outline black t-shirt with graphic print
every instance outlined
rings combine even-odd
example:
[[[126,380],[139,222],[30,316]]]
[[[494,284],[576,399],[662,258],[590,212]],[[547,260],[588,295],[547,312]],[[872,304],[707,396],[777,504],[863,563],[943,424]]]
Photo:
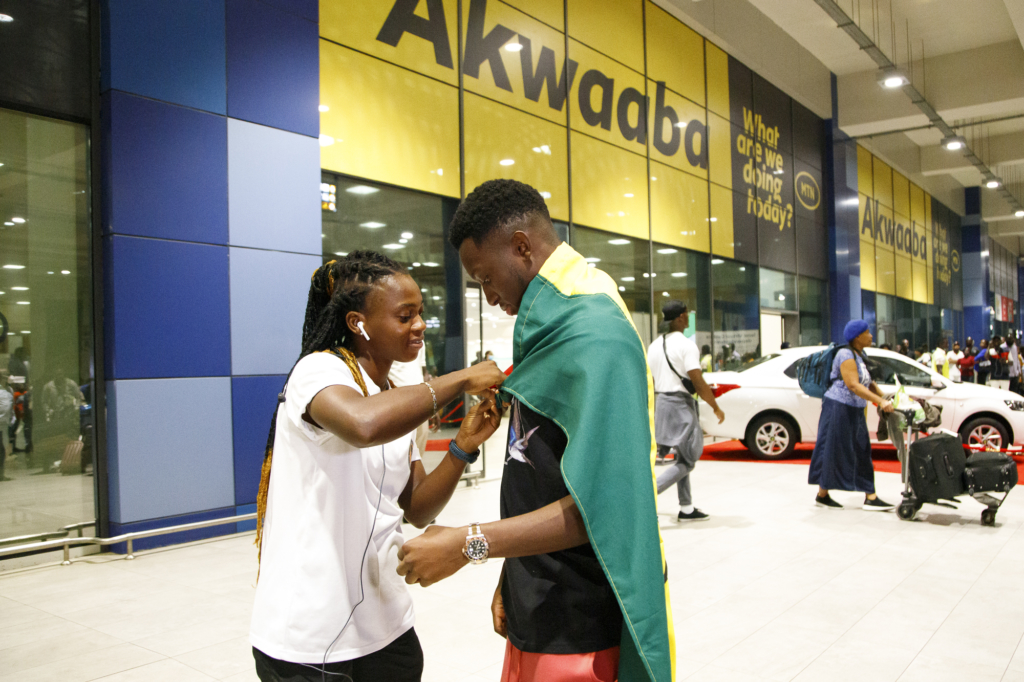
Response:
[[[589,653],[620,645],[622,618],[618,602],[589,542],[579,547],[547,554],[506,559],[502,594],[507,620],[508,638],[515,647],[525,652],[555,654]],[[513,400],[501,491],[500,510],[502,519],[532,512],[569,495],[560,470],[560,464],[567,442],[566,436],[555,423]]]

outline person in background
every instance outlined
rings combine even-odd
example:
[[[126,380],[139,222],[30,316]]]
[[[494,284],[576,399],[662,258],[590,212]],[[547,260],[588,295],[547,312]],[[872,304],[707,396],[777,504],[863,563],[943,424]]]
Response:
[[[935,348],[931,354],[931,368],[938,373],[945,377],[949,378],[949,366],[947,358],[948,340],[944,337],[940,337]]]
[[[1007,373],[1010,383],[1009,390],[1018,394],[1022,393],[1019,349],[1015,338],[1011,335],[1007,339],[1006,343],[1008,348],[1007,353]]]
[[[903,339],[899,352],[905,356],[909,358],[915,358],[914,354],[910,346],[910,343],[908,339]]]
[[[876,404],[885,412],[893,412],[893,405],[881,395],[879,389],[871,379],[863,352],[873,341],[867,321],[853,319],[845,327],[843,335],[849,347],[839,349],[835,356],[830,376],[831,384],[823,397],[817,437],[810,464],[808,482],[819,486],[815,504],[828,508],[839,509],[843,506],[832,499],[829,493],[831,489],[865,492],[865,498],[862,508],[867,511],[889,511],[895,507],[879,499],[875,492],[870,438],[864,411],[868,401]]]
[[[701,456],[703,448],[703,433],[699,420],[699,407],[692,394],[698,394],[713,410],[720,423],[724,420],[724,414],[718,406],[712,391],[703,378],[696,346],[683,332],[687,325],[687,306],[680,301],[670,300],[663,305],[662,312],[669,331],[654,341],[648,349],[648,361],[654,381],[655,397],[655,435],[658,446],[658,461],[663,463],[668,451],[674,451],[675,459],[671,467],[657,477],[657,487],[659,495],[673,485],[677,486],[680,509],[677,518],[678,522],[708,519],[708,515],[693,506],[691,487],[689,476]]]
[[[783,342],[780,347],[780,350],[785,350],[791,348],[791,343],[787,341]]]
[[[704,344],[701,349],[701,357],[700,361],[702,372],[709,373],[713,371],[713,359],[710,345]]]
[[[989,355],[992,361],[990,379],[993,381],[1000,381],[1004,379],[1005,375],[1005,348],[1002,337],[997,335],[993,336],[989,344]]]
[[[885,350],[892,350],[890,345],[887,343],[885,343],[880,346],[880,349]]]
[[[967,336],[963,349],[964,354],[976,355],[977,351],[973,337]]]
[[[962,374],[960,368],[960,360],[964,358],[964,353],[962,352],[958,341],[954,341],[952,350],[947,353],[947,363],[949,374],[949,378],[955,382],[959,382],[963,381]]]
[[[962,382],[968,382],[973,383],[975,380],[975,357],[977,349],[970,347],[964,350],[961,357],[958,361],[958,367]],[[968,339],[969,343],[972,340]]]
[[[988,347],[989,341],[983,338],[979,343],[979,352],[975,355],[976,383],[986,386],[991,372],[992,362]]]
[[[8,385],[8,371],[4,369],[0,369],[0,425],[8,424],[12,418],[14,400],[13,393]],[[5,476],[6,453],[2,436],[0,436],[0,482],[12,480]]]
[[[921,344],[917,350],[917,361],[921,364],[928,367],[932,367],[932,357],[925,344]]]

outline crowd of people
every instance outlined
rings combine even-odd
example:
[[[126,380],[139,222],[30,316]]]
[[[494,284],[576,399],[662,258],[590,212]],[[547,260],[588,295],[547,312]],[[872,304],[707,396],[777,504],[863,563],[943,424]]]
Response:
[[[954,381],[987,384],[991,381],[1008,381],[1010,390],[1024,395],[1024,387],[1021,383],[1021,358],[1019,350],[1019,339],[1012,334],[1003,337],[996,335],[976,343],[969,335],[962,346],[959,341],[953,341],[951,349],[947,337],[941,337],[931,351],[925,343],[912,349],[909,340],[905,339],[893,349],[889,344],[883,344],[881,348],[898,352]]]

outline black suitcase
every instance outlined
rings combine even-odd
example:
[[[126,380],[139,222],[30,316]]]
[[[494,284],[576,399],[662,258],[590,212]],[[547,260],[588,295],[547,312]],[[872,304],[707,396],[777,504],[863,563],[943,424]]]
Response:
[[[966,459],[962,443],[959,437],[946,433],[937,433],[919,439],[910,445],[909,452],[909,468],[910,482],[915,496],[920,502],[933,503],[939,500],[953,500],[956,496],[964,493],[964,472],[966,468]]]
[[[1018,483],[1018,470],[1016,464],[1012,458],[999,452],[983,452],[974,453],[967,461],[963,476],[964,489],[966,493],[971,495],[982,492],[1008,492]]]

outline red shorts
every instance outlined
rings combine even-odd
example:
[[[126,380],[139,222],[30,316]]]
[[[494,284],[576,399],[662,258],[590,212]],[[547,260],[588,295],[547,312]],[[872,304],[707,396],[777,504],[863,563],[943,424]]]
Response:
[[[597,652],[578,654],[543,654],[523,652],[507,642],[501,682],[616,682],[618,677],[619,657],[620,651],[618,646]]]

